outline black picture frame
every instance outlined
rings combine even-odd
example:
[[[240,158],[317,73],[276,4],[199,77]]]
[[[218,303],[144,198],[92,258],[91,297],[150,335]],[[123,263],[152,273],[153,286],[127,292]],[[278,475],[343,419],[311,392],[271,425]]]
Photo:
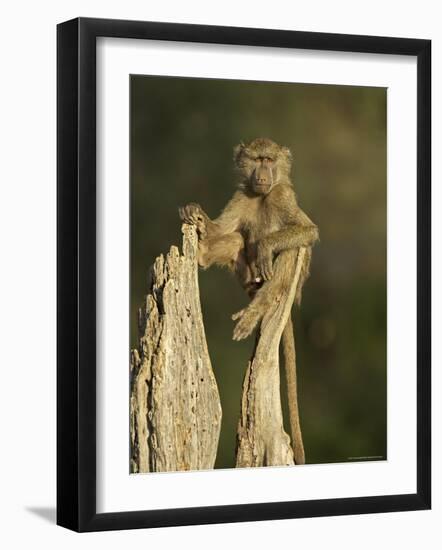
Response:
[[[57,140],[58,177],[57,220],[58,231],[57,256],[57,524],[79,532],[139,528],[371,513],[430,509],[431,503],[431,269],[431,40],[332,34],[261,29],[82,18],[58,24],[57,31]],[[417,493],[366,497],[234,505],[108,513],[96,513],[96,187],[96,37],[110,37],[220,44],[293,48],[316,50],[405,55],[417,57],[417,415]]]

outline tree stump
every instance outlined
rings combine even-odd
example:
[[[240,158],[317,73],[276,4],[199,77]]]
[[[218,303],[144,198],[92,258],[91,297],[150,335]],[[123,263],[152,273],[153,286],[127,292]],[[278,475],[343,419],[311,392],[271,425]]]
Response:
[[[280,391],[279,346],[282,334],[290,315],[306,251],[305,248],[300,248],[298,252],[294,249],[291,276],[292,283],[288,293],[280,296],[273,306],[265,313],[258,332],[253,353],[244,378],[240,420],[238,426],[236,467],[243,467],[294,465],[294,457],[289,435],[284,431]]]
[[[214,468],[221,424],[221,406],[215,377],[212,369],[205,336],[199,293],[197,255],[198,241],[195,227],[184,224],[182,228],[183,234],[183,252],[181,256],[176,246],[172,246],[165,259],[162,255],[157,258],[151,271],[150,291],[139,311],[139,347],[131,352],[131,388],[130,403],[131,473],[210,469]]]

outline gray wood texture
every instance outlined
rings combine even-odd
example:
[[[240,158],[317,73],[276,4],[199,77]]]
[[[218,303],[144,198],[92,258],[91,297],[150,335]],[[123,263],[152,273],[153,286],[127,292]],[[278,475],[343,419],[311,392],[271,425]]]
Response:
[[[218,390],[211,364],[206,341],[199,294],[197,255],[198,241],[195,228],[184,223],[183,228],[183,254],[173,245],[166,257],[159,256],[152,267],[150,289],[139,312],[139,346],[131,352],[130,431],[131,441],[131,473],[213,469],[216,458],[222,415]]]
[[[305,248],[300,248],[299,251],[293,250],[293,257],[291,278],[292,282],[288,292],[282,293],[264,316],[257,334],[254,350],[244,378],[240,420],[238,426],[236,467],[278,466],[295,464],[289,435],[284,431],[280,391],[279,344],[293,304],[304,258],[306,252]]]

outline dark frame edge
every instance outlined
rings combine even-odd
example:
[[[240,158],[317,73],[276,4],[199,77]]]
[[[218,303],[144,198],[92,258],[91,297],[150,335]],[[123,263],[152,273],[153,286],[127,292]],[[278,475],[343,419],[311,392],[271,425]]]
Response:
[[[78,254],[77,249],[78,211],[77,195],[78,189],[78,114],[79,110],[78,77],[79,20],[71,20],[57,26],[57,520],[57,524],[78,531],[79,507],[78,387],[78,313]]]
[[[417,56],[417,225],[417,384],[417,493],[425,504],[427,509],[431,509],[431,40],[425,40]]]
[[[286,502],[217,506],[175,509],[106,513],[96,514],[81,528],[80,532],[105,531],[124,529],[154,528],[193,525],[235,523],[247,521],[265,521],[289,519],[311,518],[316,517],[396,512],[417,511],[429,509],[426,503],[418,494],[406,494],[375,497],[365,497]]]
[[[208,25],[151,21],[108,19],[80,17],[79,21],[85,34],[90,34],[96,37],[106,37],[156,40],[216,44],[305,49],[342,52],[408,55],[417,55],[428,41],[424,39],[333,33],[306,31],[297,31],[282,29],[266,29],[250,27],[243,27]]]

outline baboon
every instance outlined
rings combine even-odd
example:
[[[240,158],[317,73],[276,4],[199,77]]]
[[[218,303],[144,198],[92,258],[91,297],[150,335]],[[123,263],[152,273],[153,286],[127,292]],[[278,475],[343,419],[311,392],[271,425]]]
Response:
[[[226,266],[235,273],[251,299],[248,306],[231,317],[237,322],[233,332],[233,340],[240,340],[249,336],[276,298],[286,292],[291,281],[287,279],[291,271],[287,266],[287,262],[293,262],[295,257],[293,251],[302,246],[307,248],[296,293],[295,303],[300,304],[303,285],[309,274],[312,247],[319,237],[318,228],[299,207],[290,177],[292,157],[289,149],[265,138],[258,138],[246,144],[241,143],[234,148],[234,163],[239,175],[238,189],[217,219],[211,220],[198,204],[192,203],[179,210],[181,219],[185,222],[196,226],[199,237],[199,263],[204,269],[214,264]],[[287,379],[292,443],[296,464],[305,464],[305,459],[298,413],[294,338],[292,321],[290,316],[282,336],[282,347]]]

